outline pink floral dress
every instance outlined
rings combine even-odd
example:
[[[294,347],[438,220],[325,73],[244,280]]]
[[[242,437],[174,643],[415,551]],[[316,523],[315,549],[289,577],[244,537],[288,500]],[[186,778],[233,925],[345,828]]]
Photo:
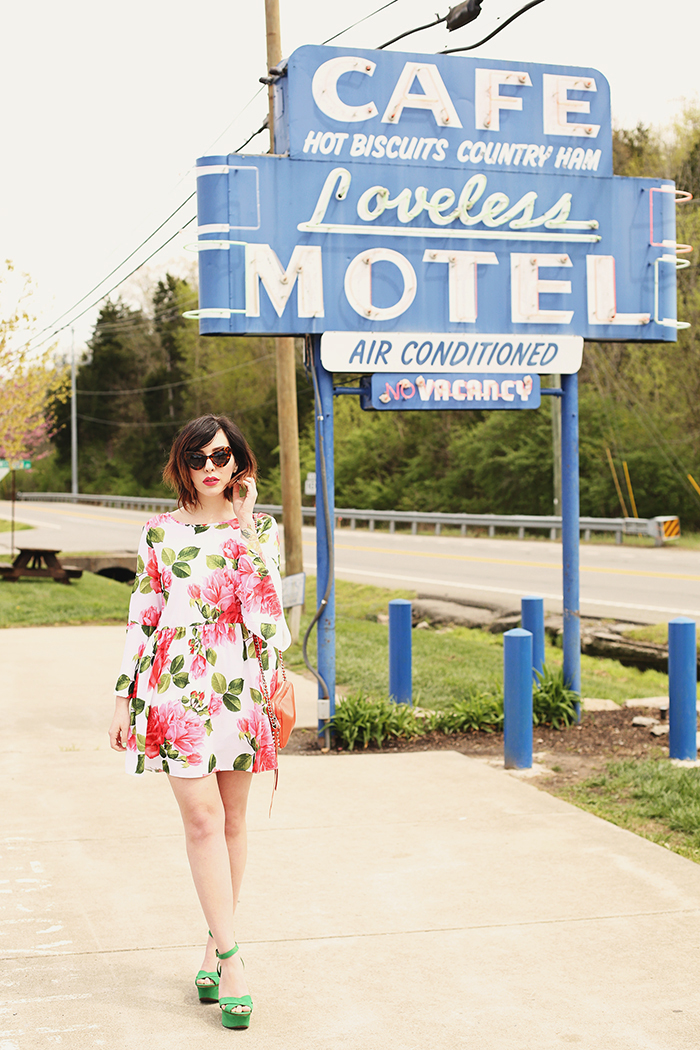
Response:
[[[131,598],[124,657],[115,692],[130,699],[130,723],[126,760],[127,773],[139,774],[149,769],[181,777],[198,777],[223,770],[262,771],[276,768],[276,757],[269,722],[263,708],[260,668],[252,635],[263,639],[262,662],[270,695],[278,687],[278,650],[287,648],[291,641],[281,605],[278,532],[274,519],[264,514],[255,515],[256,532],[263,554],[251,549],[243,539],[237,519],[210,525],[183,524],[167,513],[151,518],[144,527],[139,546],[136,577]]]

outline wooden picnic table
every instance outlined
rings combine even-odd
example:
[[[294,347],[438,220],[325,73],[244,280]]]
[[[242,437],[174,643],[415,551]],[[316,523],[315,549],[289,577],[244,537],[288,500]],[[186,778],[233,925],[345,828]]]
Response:
[[[14,561],[11,565],[0,565],[0,574],[5,581],[15,582],[21,577],[29,577],[52,578],[57,582],[69,584],[71,579],[79,579],[82,575],[82,569],[71,566],[63,565],[58,561],[57,554],[61,551],[39,548],[19,548],[19,552]]]

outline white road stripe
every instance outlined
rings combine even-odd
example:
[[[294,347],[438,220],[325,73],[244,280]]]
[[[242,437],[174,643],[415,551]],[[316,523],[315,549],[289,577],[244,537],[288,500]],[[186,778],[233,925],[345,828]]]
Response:
[[[466,583],[460,581],[418,577],[374,571],[370,569],[359,570],[336,565],[337,572],[380,579],[391,579],[413,587],[422,583],[437,586],[447,586],[480,592],[506,594],[521,597],[524,592],[522,588],[516,589]],[[580,598],[581,605],[596,605],[613,608],[621,608],[642,611],[648,611],[700,618],[700,611],[618,601],[612,601],[595,598]],[[551,600],[563,602],[562,593],[555,594],[539,591],[538,596]],[[315,563],[304,563],[305,570],[315,573],[316,567]]]

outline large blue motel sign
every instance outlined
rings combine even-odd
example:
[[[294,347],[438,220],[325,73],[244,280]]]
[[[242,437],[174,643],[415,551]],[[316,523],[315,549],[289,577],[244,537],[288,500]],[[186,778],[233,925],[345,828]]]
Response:
[[[275,141],[288,147],[288,156],[219,156],[200,159],[197,170],[200,265],[200,326],[202,333],[416,332],[472,334],[571,335],[592,339],[674,340],[675,298],[675,263],[666,247],[675,242],[674,185],[667,181],[613,177],[609,98],[606,80],[597,71],[463,58],[303,46],[289,60],[288,75],[279,80]]]
[[[579,689],[577,376],[584,340],[673,341],[676,337],[675,186],[669,181],[613,177],[609,89],[604,76],[592,69],[460,57],[308,46],[295,51],[275,87],[275,142],[281,156],[205,156],[197,164],[200,308],[197,312],[201,334],[312,334],[328,445],[332,451],[332,372],[359,373],[363,407],[379,410],[529,408],[539,405],[541,374],[562,374],[564,621],[564,672],[572,688]],[[333,610],[329,605],[319,622],[332,632]],[[324,497],[332,510],[332,484]],[[329,656],[327,680],[335,679]]]

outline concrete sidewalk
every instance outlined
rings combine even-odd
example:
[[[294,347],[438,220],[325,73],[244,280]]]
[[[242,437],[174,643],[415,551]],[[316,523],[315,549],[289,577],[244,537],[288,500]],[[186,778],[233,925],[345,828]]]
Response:
[[[401,1050],[466,1047],[476,1050],[695,1050],[700,1040],[700,867],[551,797],[502,770],[452,752],[281,758],[280,785],[271,820],[267,815],[271,777],[255,778],[250,807],[250,858],[239,909],[238,931],[255,1006],[249,1032],[224,1031],[216,1006],[199,1006],[193,984],[206,932],[187,868],[179,817],[164,776],[125,777],[122,758],[109,750],[106,735],[123,632],[110,627],[4,629],[0,634],[4,705],[2,791],[0,1050],[46,1050],[50,1047],[168,1050],[228,1046],[237,1041],[266,1050]]]

